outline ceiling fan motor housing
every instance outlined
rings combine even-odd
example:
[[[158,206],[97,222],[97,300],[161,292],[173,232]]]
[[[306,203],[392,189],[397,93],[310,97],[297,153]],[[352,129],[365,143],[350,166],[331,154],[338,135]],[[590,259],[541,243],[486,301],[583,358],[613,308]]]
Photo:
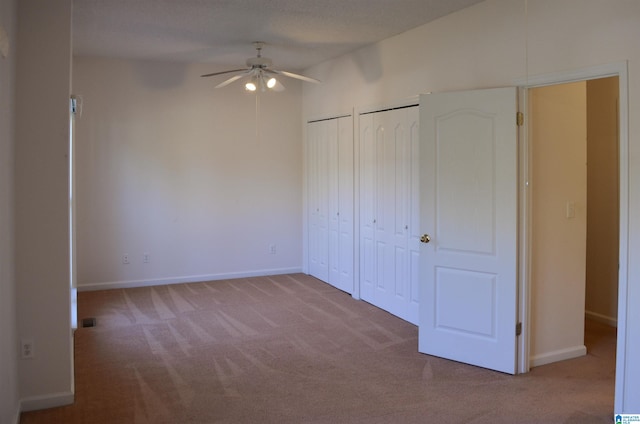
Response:
[[[261,57],[253,57],[255,58],[251,58],[247,59],[246,64],[248,67],[255,68],[267,68],[271,66],[272,66],[272,60],[267,58]]]

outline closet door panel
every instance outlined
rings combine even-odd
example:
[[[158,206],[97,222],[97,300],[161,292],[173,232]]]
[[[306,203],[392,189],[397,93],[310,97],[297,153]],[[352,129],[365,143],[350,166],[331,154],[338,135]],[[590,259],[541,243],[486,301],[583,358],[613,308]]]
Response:
[[[359,142],[360,164],[360,194],[359,198],[360,206],[360,297],[371,302],[373,298],[373,293],[376,282],[377,271],[376,266],[375,226],[376,186],[376,148],[374,136],[373,114],[359,116],[359,127],[360,131]]]
[[[307,205],[308,221],[308,257],[310,274],[342,290],[352,293],[354,286],[353,276],[354,264],[354,205],[353,122],[351,116],[307,123],[307,161],[308,201]]]
[[[410,150],[408,164],[409,164],[408,221],[408,249],[409,253],[408,276],[407,280],[408,284],[408,320],[417,324],[419,317],[419,275],[420,239],[421,235],[419,202],[420,198],[419,183],[419,167],[420,163],[419,150],[419,107],[407,108],[408,145]]]
[[[361,248],[360,277],[361,298],[410,322],[416,323],[418,318],[418,300],[417,280],[419,241],[418,205],[417,201],[419,193],[417,186],[418,107],[411,107],[385,111],[360,116],[360,143],[361,167],[360,192]]]
[[[398,304],[394,307],[401,308],[407,296],[407,283],[408,245],[407,241],[408,223],[408,201],[409,179],[409,169],[407,165],[409,161],[408,135],[404,110],[397,110],[393,115],[394,132],[393,139],[395,150],[394,164],[395,176],[394,202],[395,210],[394,219],[393,238],[395,269],[395,274],[393,282],[394,292],[393,302]]]
[[[310,275],[318,277],[319,257],[319,240],[318,217],[319,213],[318,196],[318,175],[317,156],[318,134],[318,122],[307,123],[307,182],[308,204],[308,263]]]
[[[318,178],[318,231],[319,235],[318,246],[318,260],[320,272],[317,277],[324,281],[328,281],[329,257],[329,220],[328,213],[329,179],[328,130],[325,121],[319,123],[319,132],[317,154]]]
[[[309,164],[309,204],[310,214],[309,245],[309,270],[310,274],[324,281],[328,281],[329,224],[328,219],[328,162],[327,129],[323,121],[308,123],[308,135],[310,159]]]
[[[374,114],[375,135],[377,156],[376,168],[377,184],[376,191],[375,232],[377,276],[374,297],[375,304],[386,310],[391,310],[395,288],[396,267],[394,239],[394,233],[396,213],[396,201],[395,197],[396,183],[395,179],[396,173],[396,146],[393,110]]]
[[[340,221],[339,217],[340,209],[338,192],[340,184],[339,178],[338,159],[339,155],[338,124],[338,119],[330,119],[322,122],[326,130],[326,152],[327,156],[326,160],[327,170],[326,168],[328,189],[327,196],[328,244],[328,271],[329,273],[327,282],[335,286],[339,284],[340,276]]]
[[[338,212],[339,228],[339,279],[336,287],[353,294],[354,284],[354,203],[355,196],[354,189],[354,153],[353,118],[349,116],[338,119],[338,202],[339,208]]]

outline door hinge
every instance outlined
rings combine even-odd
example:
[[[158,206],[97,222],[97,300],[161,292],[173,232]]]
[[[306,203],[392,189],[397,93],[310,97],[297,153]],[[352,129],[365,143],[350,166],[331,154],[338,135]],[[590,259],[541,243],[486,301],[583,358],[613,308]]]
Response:
[[[521,112],[517,112],[516,116],[516,120],[517,126],[522,126],[524,122],[524,114]]]
[[[516,336],[520,336],[522,332],[522,323],[520,322],[516,324]]]

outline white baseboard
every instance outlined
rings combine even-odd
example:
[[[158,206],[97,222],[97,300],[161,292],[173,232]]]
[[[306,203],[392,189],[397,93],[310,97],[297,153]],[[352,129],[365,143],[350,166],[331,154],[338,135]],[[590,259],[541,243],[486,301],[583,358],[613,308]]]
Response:
[[[280,269],[271,269],[241,272],[204,275],[196,275],[155,279],[109,282],[78,284],[77,290],[80,292],[87,291],[143,287],[152,286],[174,284],[196,282],[255,277],[296,273],[302,272],[302,268],[282,268]]]
[[[25,412],[30,411],[52,408],[62,406],[69,405],[74,403],[74,396],[73,392],[61,392],[46,395],[36,396],[25,398],[21,400],[21,411]]]
[[[585,311],[585,317],[592,320],[608,325],[613,327],[617,327],[617,319],[613,317],[610,317],[605,315],[590,311]]]
[[[550,352],[531,356],[530,361],[530,366],[533,367],[549,364],[555,362],[571,359],[586,355],[587,351],[586,346],[581,345]]]

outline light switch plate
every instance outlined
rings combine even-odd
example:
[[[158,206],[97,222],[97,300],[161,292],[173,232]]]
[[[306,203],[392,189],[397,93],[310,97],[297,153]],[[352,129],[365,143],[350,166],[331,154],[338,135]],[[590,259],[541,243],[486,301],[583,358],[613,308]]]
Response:
[[[575,203],[571,201],[568,201],[566,204],[566,218],[569,219],[570,219],[575,217]]]

